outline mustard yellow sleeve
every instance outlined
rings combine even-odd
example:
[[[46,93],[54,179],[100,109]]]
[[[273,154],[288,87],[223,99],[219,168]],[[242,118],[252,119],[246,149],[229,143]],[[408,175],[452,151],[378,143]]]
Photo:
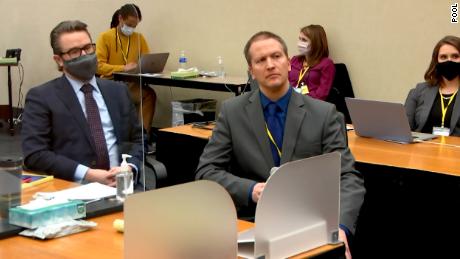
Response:
[[[96,45],[96,54],[98,62],[98,65],[97,74],[104,78],[111,77],[113,72],[118,72],[123,71],[124,67],[124,65],[117,65],[109,64],[108,62],[111,49],[110,44],[108,44],[110,37],[106,37],[108,36],[104,34],[101,34],[98,39]]]

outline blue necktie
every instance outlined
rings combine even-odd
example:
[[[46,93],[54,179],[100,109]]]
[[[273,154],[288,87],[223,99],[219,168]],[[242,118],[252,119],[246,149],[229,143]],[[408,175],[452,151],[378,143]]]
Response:
[[[279,116],[280,109],[278,105],[272,102],[267,105],[267,112],[268,112],[266,120],[267,126],[274,140],[280,151],[282,150],[282,148],[283,128],[282,128]],[[277,149],[273,142],[270,140],[273,158],[275,166],[279,166],[280,164],[280,157]]]

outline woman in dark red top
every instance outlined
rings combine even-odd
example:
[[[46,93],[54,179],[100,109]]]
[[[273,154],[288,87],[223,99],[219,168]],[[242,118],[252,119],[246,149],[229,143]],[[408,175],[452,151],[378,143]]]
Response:
[[[310,25],[300,29],[298,45],[299,55],[295,56],[291,59],[291,70],[289,73],[289,80],[292,87],[297,91],[303,94],[307,94],[314,98],[324,100],[326,99],[330,91],[335,74],[335,67],[333,62],[329,57],[328,59],[329,53],[326,34],[322,26],[318,25]]]

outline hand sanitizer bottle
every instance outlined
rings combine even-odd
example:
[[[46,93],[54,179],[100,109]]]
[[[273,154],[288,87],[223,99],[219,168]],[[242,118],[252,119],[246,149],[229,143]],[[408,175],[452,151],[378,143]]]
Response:
[[[217,75],[222,78],[226,77],[225,76],[225,71],[223,62],[223,58],[222,56],[218,56],[217,58],[218,66]]]
[[[133,157],[127,154],[122,154],[122,162],[120,166],[121,167],[121,171],[116,175],[116,187],[117,191],[116,196],[117,200],[124,201],[127,196],[128,195],[133,193],[133,173],[130,171],[129,166],[126,160],[128,158]]]

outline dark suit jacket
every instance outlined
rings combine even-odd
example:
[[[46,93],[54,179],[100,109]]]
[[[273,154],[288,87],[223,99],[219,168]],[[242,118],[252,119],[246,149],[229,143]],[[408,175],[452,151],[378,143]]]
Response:
[[[201,157],[196,173],[196,179],[205,179],[217,181],[228,190],[239,210],[247,208],[253,202],[249,200],[249,188],[257,182],[264,182],[268,179],[270,170],[274,165],[269,140],[266,134],[264,117],[258,89],[244,95],[225,101],[222,105],[215,129]],[[282,149],[281,163],[300,159],[335,151],[340,152],[342,157],[341,192],[341,223],[354,232],[356,220],[364,197],[365,191],[361,174],[354,169],[354,159],[347,145],[344,126],[343,117],[339,117],[333,105],[292,91],[287,113]]]
[[[434,104],[434,101],[439,91],[439,86],[430,86],[427,82],[417,84],[415,88],[411,89],[407,97],[405,104],[406,113],[410,124],[411,130],[420,132],[426,124],[428,117]],[[450,124],[446,125],[450,127],[450,135],[455,136],[460,136],[460,98],[458,93],[455,98],[455,102],[453,108]]]
[[[66,77],[62,76],[30,90],[27,95],[25,103],[22,131],[22,146],[25,166],[30,169],[38,171],[51,173],[59,178],[73,181],[75,169],[79,163],[91,168],[95,163],[96,158],[95,149],[87,122],[77,97]],[[135,108],[131,101],[127,88],[124,84],[102,79],[97,79],[97,83],[108,109],[114,127],[119,153],[127,153],[134,157],[128,161],[134,164],[140,169],[140,162],[142,158],[142,135]]]

